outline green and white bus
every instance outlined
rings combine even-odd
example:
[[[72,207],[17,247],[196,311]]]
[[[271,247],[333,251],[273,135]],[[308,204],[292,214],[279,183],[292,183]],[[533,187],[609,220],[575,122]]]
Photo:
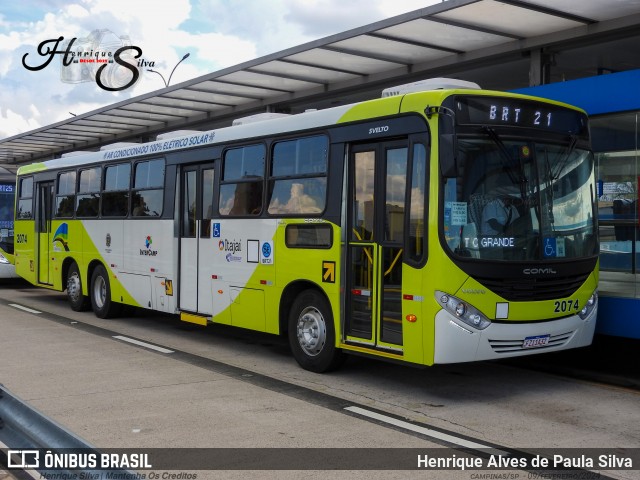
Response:
[[[381,99],[278,118],[247,118],[230,127],[203,132],[176,132],[144,144],[114,145],[101,150],[25,166],[19,169],[15,229],[16,272],[35,285],[66,292],[74,311],[90,307],[101,318],[115,316],[125,305],[177,314],[184,320],[203,325],[217,323],[288,336],[293,355],[303,368],[320,373],[337,367],[347,352],[421,365],[495,359],[585,346],[592,342],[597,308],[598,256],[594,169],[586,113],[563,104],[520,95],[481,90],[471,83],[444,79],[386,89]]]

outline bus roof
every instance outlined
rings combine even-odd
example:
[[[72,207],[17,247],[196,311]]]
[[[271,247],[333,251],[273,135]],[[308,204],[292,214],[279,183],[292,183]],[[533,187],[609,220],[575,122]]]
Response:
[[[60,158],[23,166],[18,169],[17,175],[24,175],[54,169],[61,169],[112,161],[123,160],[152,155],[157,155],[192,148],[225,143],[283,133],[301,131],[335,125],[341,123],[348,112],[356,107],[372,107],[370,116],[361,116],[360,121],[399,113],[403,97],[407,96],[430,94],[434,96],[432,101],[438,103],[450,95],[459,94],[506,96],[547,102],[576,109],[560,102],[513,93],[484,90],[475,89],[439,89],[397,94],[367,101],[320,110],[308,111],[293,115],[234,125],[212,130],[196,132],[183,131],[187,134],[174,137],[170,135],[159,136],[155,141],[136,144],[117,143],[111,148],[107,145],[95,152],[81,152]],[[348,121],[356,120],[353,115],[349,115]]]

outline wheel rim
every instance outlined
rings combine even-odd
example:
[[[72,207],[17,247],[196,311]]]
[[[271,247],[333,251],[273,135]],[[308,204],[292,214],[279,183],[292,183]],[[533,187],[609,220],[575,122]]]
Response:
[[[95,279],[93,289],[94,299],[96,307],[100,309],[104,306],[106,299],[106,282],[102,276],[98,275]]]
[[[324,347],[326,340],[326,324],[323,316],[319,310],[314,307],[307,307],[301,313],[298,319],[297,326],[297,335],[298,341],[303,351],[310,356],[315,356],[321,353]]]
[[[79,275],[76,271],[68,277],[67,284],[67,290],[69,298],[74,302],[79,302],[81,295],[81,283]]]

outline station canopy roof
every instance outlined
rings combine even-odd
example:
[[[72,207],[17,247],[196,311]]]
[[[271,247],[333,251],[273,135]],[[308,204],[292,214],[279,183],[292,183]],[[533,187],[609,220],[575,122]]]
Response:
[[[232,119],[263,111],[291,111],[371,98],[374,89],[442,75],[456,69],[473,68],[511,56],[565,42],[579,42],[635,29],[640,22],[640,2],[635,0],[450,0],[438,4],[288,49],[114,104],[38,129],[0,140],[0,164],[16,164],[55,158],[68,151],[93,149],[115,142],[149,140],[159,133],[171,130],[213,128],[230,124]]]

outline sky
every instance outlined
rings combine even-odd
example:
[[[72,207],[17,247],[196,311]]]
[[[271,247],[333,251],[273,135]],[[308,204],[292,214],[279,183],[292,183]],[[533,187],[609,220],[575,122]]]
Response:
[[[175,65],[188,53],[188,57],[177,66],[170,81],[172,85],[298,45],[438,3],[442,0],[174,0],[164,2],[153,0],[24,0],[17,2],[3,0],[0,4],[0,140],[64,120],[139,95],[163,88]],[[75,38],[72,51],[82,46],[93,47],[96,52],[107,51],[106,44],[120,46],[138,46],[143,54],[133,62],[143,63],[138,80],[133,86],[117,91],[107,91],[98,85],[93,74],[83,77],[77,65],[62,67],[63,54],[42,55],[54,49],[58,37],[63,37],[56,50],[65,52],[67,42]],[[126,78],[121,85],[125,85],[134,76],[123,67]],[[147,71],[148,64],[161,75]],[[37,70],[51,57],[50,63]],[[90,65],[94,73],[98,65]],[[99,37],[92,32],[103,32]]]

